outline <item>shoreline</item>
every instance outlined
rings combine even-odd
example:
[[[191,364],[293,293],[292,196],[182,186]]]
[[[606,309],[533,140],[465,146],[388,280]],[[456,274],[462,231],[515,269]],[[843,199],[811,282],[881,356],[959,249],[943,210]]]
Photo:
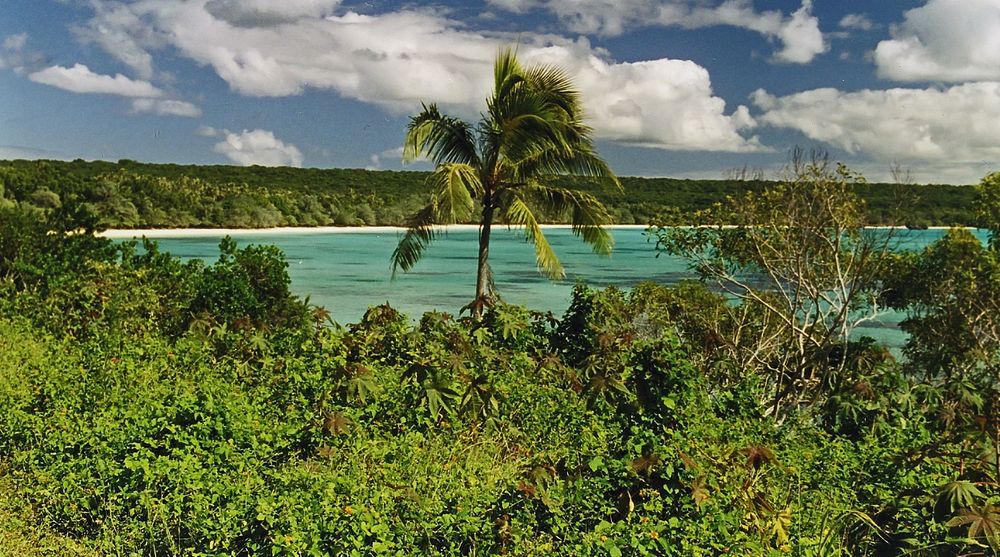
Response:
[[[399,226],[316,226],[312,227],[235,228],[173,228],[151,229],[109,229],[97,233],[96,236],[114,239],[127,239],[144,237],[157,238],[177,238],[211,236],[264,236],[288,234],[298,234],[303,235],[312,234],[403,233],[407,228]],[[434,227],[443,232],[453,231],[476,231],[480,226],[473,224],[458,224]],[[611,229],[647,229],[648,225],[626,225],[610,225],[605,228]],[[541,229],[570,229],[570,224],[541,224]],[[494,225],[494,228],[503,228],[507,225]]]
[[[97,236],[111,239],[156,238],[188,238],[220,236],[273,236],[287,234],[299,235],[324,234],[387,234],[391,233],[402,234],[407,228],[399,226],[314,226],[310,227],[233,228],[181,228],[109,229],[96,233]],[[472,224],[441,225],[434,229],[444,232],[453,231],[478,231],[478,225]],[[627,224],[614,224],[605,227],[612,230],[647,229],[649,225]],[[541,229],[570,229],[570,224],[541,224]],[[867,226],[871,229],[907,229],[904,227],[882,226]],[[953,227],[943,226],[929,226],[927,230],[947,230]],[[495,228],[501,228],[507,225],[494,225]]]

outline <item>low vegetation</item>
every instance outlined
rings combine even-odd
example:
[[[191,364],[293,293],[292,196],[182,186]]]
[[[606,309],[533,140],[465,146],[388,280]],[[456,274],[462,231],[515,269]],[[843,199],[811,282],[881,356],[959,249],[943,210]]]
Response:
[[[868,339],[844,338],[824,319],[804,325],[798,306],[761,307],[768,299],[765,288],[736,303],[699,281],[668,287],[646,283],[629,292],[576,288],[570,308],[560,317],[494,304],[479,320],[429,312],[416,322],[386,306],[372,307],[360,322],[341,329],[329,324],[327,313],[292,296],[281,252],[261,245],[239,249],[224,240],[217,263],[182,262],[147,244],[115,244],[91,235],[101,220],[52,188],[61,203],[47,209],[19,202],[0,208],[0,452],[0,551],[20,555],[413,555],[996,555],[1000,549],[1000,395],[998,242],[983,247],[959,229],[921,252],[888,255],[879,261],[877,286],[851,303],[889,305],[907,313],[910,340],[900,361]],[[748,246],[718,234],[700,239],[751,274],[777,261],[765,251],[758,260],[738,251]],[[979,188],[986,221],[1000,186],[1000,175],[990,175]],[[663,250],[684,247],[683,238],[663,236]],[[822,203],[803,214],[822,217]]]

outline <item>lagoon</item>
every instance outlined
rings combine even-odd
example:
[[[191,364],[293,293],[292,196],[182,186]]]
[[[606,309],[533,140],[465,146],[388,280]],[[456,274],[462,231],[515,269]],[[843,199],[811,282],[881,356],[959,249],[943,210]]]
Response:
[[[142,231],[147,237],[157,240],[161,249],[184,259],[198,258],[210,262],[218,258],[218,243],[228,232],[241,247],[250,244],[274,244],[285,252],[294,293],[328,309],[335,320],[342,324],[357,322],[368,307],[386,302],[415,319],[427,311],[436,310],[455,314],[471,300],[474,291],[477,239],[475,227],[459,227],[439,236],[411,272],[391,277],[389,258],[403,231],[392,228],[357,229],[330,231],[303,229],[260,231]],[[696,278],[683,259],[657,254],[654,240],[647,235],[643,226],[612,226],[616,246],[610,257],[597,256],[565,227],[546,228],[545,234],[566,268],[566,280],[548,281],[535,268],[533,249],[520,232],[499,227],[494,230],[491,246],[491,263],[498,291],[504,301],[561,315],[569,305],[572,287],[578,281],[597,288],[611,286],[628,289],[643,280],[672,285],[683,279]],[[897,230],[899,249],[919,249],[944,235],[944,229]],[[896,346],[902,341],[896,325],[899,315],[886,315],[881,322],[870,324],[861,333]],[[985,242],[986,231],[973,231]],[[114,236],[132,236],[123,230]]]

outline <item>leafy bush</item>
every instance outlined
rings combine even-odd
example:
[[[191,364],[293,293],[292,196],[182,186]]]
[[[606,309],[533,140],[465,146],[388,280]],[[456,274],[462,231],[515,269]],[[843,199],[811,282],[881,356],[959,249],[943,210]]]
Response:
[[[506,305],[491,306],[482,320],[429,312],[415,323],[389,306],[372,307],[361,321],[346,328],[322,326],[323,312],[291,297],[284,261],[276,249],[222,244],[218,263],[182,263],[148,243],[116,246],[77,231],[87,220],[54,222],[18,207],[0,218],[0,510],[0,552],[217,555],[747,555],[995,554],[998,492],[995,468],[997,397],[990,364],[979,362],[979,375],[948,378],[916,359],[900,364],[870,341],[853,341],[836,354],[846,370],[824,386],[825,398],[778,418],[769,412],[768,391],[752,368],[742,367],[732,338],[757,319],[697,284],[639,286],[630,292],[576,287],[570,309],[560,318]],[[964,276],[979,285],[990,274]]]
[[[201,315],[221,324],[259,327],[282,327],[304,322],[304,308],[302,304],[293,300],[289,288],[290,280],[287,274],[287,264],[280,250],[273,246],[250,246],[239,250],[234,240],[227,236],[220,243],[220,256],[215,264],[205,269],[197,285],[190,308],[192,314]]]

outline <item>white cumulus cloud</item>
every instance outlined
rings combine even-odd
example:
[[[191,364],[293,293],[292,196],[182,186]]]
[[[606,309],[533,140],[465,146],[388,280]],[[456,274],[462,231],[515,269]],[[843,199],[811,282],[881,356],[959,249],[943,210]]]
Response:
[[[33,69],[44,65],[44,56],[40,53],[36,51],[26,49],[28,38],[28,33],[19,33],[5,37],[0,48],[0,69],[9,69],[18,74],[23,74],[29,72]]]
[[[396,148],[388,149],[378,153],[371,154],[369,158],[369,164],[365,169],[372,170],[376,170],[381,169],[383,162],[390,160],[397,164],[402,160],[403,154],[403,147],[398,147]]]
[[[545,9],[556,15],[568,29],[576,33],[615,36],[621,35],[634,28],[660,26],[692,29],[723,25],[747,29],[779,42],[783,46],[774,54],[777,61],[796,63],[808,63],[816,56],[825,52],[828,48],[819,27],[819,21],[812,13],[812,0],[803,0],[801,7],[789,16],[777,10],[758,11],[750,0],[489,0],[489,4],[504,10],[521,13],[536,9]]]
[[[202,113],[199,107],[191,103],[184,101],[168,99],[155,99],[141,98],[133,101],[132,106],[133,111],[137,113],[151,113],[159,115],[170,115],[186,117],[199,117]]]
[[[9,50],[22,50],[26,44],[28,36],[27,33],[20,33],[18,34],[10,35],[5,38],[3,42],[3,48]]]
[[[292,144],[287,144],[276,138],[271,131],[260,129],[255,129],[251,131],[245,130],[240,133],[226,131],[224,140],[216,143],[213,150],[218,153],[224,155],[232,161],[245,166],[253,165],[270,166],[289,166],[298,167],[302,165],[303,158],[300,150]]]
[[[77,63],[72,67],[52,66],[30,74],[29,79],[35,82],[78,93],[90,93],[109,94],[130,97],[136,97],[155,98],[163,96],[163,92],[147,81],[131,79],[121,74],[113,76],[94,73],[85,65]]]
[[[153,58],[146,48],[153,47],[160,47],[166,44],[165,38],[159,35],[154,28],[127,4],[118,2],[94,2],[95,15],[86,26],[73,26],[73,31],[82,42],[96,44],[113,57],[133,69],[139,77],[148,80],[153,77]]]
[[[812,0],[804,0],[801,6],[788,20],[783,22],[776,34],[783,44],[783,48],[774,55],[776,59],[783,62],[805,64],[810,62],[818,55],[827,50],[827,45],[818,26],[818,19],[811,14]]]
[[[223,134],[223,130],[220,130],[210,126],[202,125],[198,127],[195,133],[200,136],[205,137],[217,137]]]
[[[593,56],[582,56],[571,47],[551,46],[534,50],[527,55],[528,60],[554,64],[567,69],[583,92],[584,104],[591,124],[599,137],[636,145],[676,150],[755,151],[764,150],[755,138],[746,139],[739,133],[756,125],[746,107],[740,106],[730,115],[725,114],[725,101],[713,95],[708,71],[691,61],[664,59],[631,63],[612,63]]]
[[[301,18],[317,18],[329,15],[339,6],[341,0],[209,0],[205,7],[215,16],[235,24],[248,26],[259,25],[267,25],[282,22],[292,21]]]
[[[874,59],[880,76],[899,81],[948,81],[955,82],[1000,79],[1000,0],[929,0],[925,5],[905,12],[904,21],[892,27],[892,39],[879,42],[874,51]]]
[[[124,6],[149,27],[134,37],[129,24],[113,31],[127,33],[149,53],[157,51],[159,40],[166,40],[172,51],[210,68],[236,92],[252,96],[284,96],[298,94],[309,88],[331,90],[343,96],[376,105],[399,115],[418,109],[421,102],[434,102],[465,117],[475,117],[482,111],[491,80],[491,63],[500,45],[519,43],[519,52],[525,58],[552,61],[566,67],[581,90],[597,137],[671,149],[760,150],[757,140],[742,136],[754,123],[743,106],[727,113],[724,101],[713,94],[707,71],[691,61],[663,59],[632,63],[617,63],[603,50],[593,48],[586,39],[571,40],[560,36],[532,34],[514,35],[478,32],[435,11],[405,10],[376,15],[363,15],[347,12],[316,18],[335,5],[331,1],[269,3],[273,21],[235,24],[217,13],[219,0],[140,0]],[[795,18],[767,11],[775,35]],[[738,19],[743,2],[733,2],[733,13],[726,17]],[[249,4],[258,12],[265,2]],[[91,25],[110,25],[106,19]]]
[[[1000,127],[994,124],[1000,120],[1000,82],[981,82],[958,85],[943,89],[923,89],[901,88],[844,92],[830,88],[812,90],[779,97],[760,89],[753,94],[753,101],[764,113],[757,118],[761,124],[797,130],[808,137],[875,160],[888,161],[912,161],[928,168],[949,169],[948,176],[964,176],[965,181],[972,182],[982,176],[984,166],[994,165],[1000,157]]]
[[[858,13],[850,13],[842,17],[838,24],[840,28],[864,31],[868,31],[874,29],[876,26],[866,14]]]

